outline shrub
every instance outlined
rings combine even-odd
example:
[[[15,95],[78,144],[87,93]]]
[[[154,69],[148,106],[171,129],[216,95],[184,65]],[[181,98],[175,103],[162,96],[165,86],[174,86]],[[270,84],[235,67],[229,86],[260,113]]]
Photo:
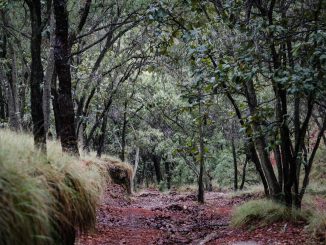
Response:
[[[34,150],[32,138],[28,135],[15,133],[7,131],[0,131],[0,232],[1,244],[7,245],[16,244],[73,244],[75,231],[83,232],[94,226],[96,215],[96,208],[104,183],[104,177],[99,167],[95,164],[87,165],[82,161],[61,152],[61,147],[55,142],[49,142],[47,157],[39,151]]]
[[[258,226],[264,226],[275,222],[282,221],[289,221],[293,222],[302,221],[307,221],[307,220],[311,212],[306,211],[292,210],[283,205],[270,200],[264,199],[256,200],[250,201],[236,208],[232,216],[231,225],[235,227],[249,226],[253,227]]]

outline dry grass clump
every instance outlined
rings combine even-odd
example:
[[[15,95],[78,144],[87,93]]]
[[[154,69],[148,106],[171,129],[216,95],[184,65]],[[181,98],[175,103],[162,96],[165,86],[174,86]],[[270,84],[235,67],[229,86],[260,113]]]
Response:
[[[100,169],[100,172],[103,178],[107,180],[108,183],[112,183],[120,185],[124,187],[128,194],[131,194],[132,190],[132,181],[133,169],[131,165],[127,162],[123,162],[119,159],[112,156],[107,155],[103,155],[101,159],[97,158],[94,152],[91,153],[83,157],[83,162],[88,166],[96,166],[96,168]]]
[[[88,165],[71,156],[62,153],[59,145],[53,141],[48,143],[48,157],[34,149],[31,136],[0,130],[0,232],[1,244],[73,244],[76,231],[84,232],[94,226],[96,215],[96,206],[105,183],[104,175],[96,164]]]
[[[314,237],[318,239],[322,242],[326,242],[326,213],[324,212],[315,212],[309,219],[309,224],[307,228],[308,232]]]
[[[250,227],[261,226],[265,226],[274,223],[274,222],[285,221],[295,222],[300,221],[307,221],[311,213],[308,211],[292,210],[281,204],[275,202],[271,200],[263,199],[258,200],[253,200],[246,203],[236,208],[233,213],[231,221],[231,225],[235,227],[241,227],[245,226]]]
[[[128,163],[124,162],[122,162],[118,159],[110,156],[104,156],[102,159],[103,163],[106,167],[111,180],[113,183],[121,185],[124,187],[128,194],[131,194],[132,190],[132,178],[133,170],[132,166]]]

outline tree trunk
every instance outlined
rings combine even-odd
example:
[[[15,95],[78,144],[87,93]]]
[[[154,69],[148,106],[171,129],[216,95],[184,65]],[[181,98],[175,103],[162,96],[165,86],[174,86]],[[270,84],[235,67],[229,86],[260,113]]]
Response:
[[[250,159],[254,164],[257,171],[262,181],[264,188],[264,192],[267,197],[270,195],[268,186],[267,181],[262,169],[260,161],[257,154],[253,139],[252,138],[252,134],[250,130],[246,130],[246,135],[248,139],[248,148]],[[241,112],[236,102],[233,98],[229,92],[227,92],[226,95],[229,100],[234,108],[240,123],[242,127],[246,128],[246,126],[241,114]]]
[[[2,108],[3,116],[5,113],[5,100],[7,103],[9,118],[9,126],[12,130],[17,131],[21,129],[19,108],[17,88],[17,79],[16,58],[16,54],[11,44],[7,42],[6,28],[3,28],[3,33],[1,45],[1,54],[0,58],[6,60],[7,58],[7,48],[9,51],[9,55],[11,58],[11,64],[8,62],[7,66],[5,66],[6,63],[1,64],[1,72],[0,76],[3,81],[3,91],[0,93],[3,94],[2,101]],[[0,11],[1,15],[4,24],[8,25],[7,17],[4,11]]]
[[[305,174],[300,192],[298,196],[295,201],[296,201],[295,205],[297,208],[301,208],[302,199],[305,193],[307,187],[309,183],[309,178],[312,166],[315,156],[320,144],[321,139],[323,135],[326,130],[326,117],[324,117],[323,124],[317,137],[317,139],[311,154],[309,159],[306,165],[305,166]]]
[[[99,158],[101,157],[105,142],[106,132],[108,117],[107,112],[103,118],[103,120],[100,134],[99,139],[97,153],[97,157]]]
[[[266,139],[263,134],[261,127],[256,121],[252,121],[252,127],[254,131],[257,135],[254,141],[257,151],[259,155],[261,166],[267,181],[270,196],[275,199],[280,199],[281,189],[278,183],[267,151],[266,150],[267,146],[266,143]],[[253,117],[257,112],[257,104],[258,106],[254,85],[252,80],[248,80],[246,84],[246,95],[248,102],[250,113]]]
[[[169,161],[165,161],[164,163],[165,167],[166,179],[167,183],[167,187],[170,191],[171,187],[171,174],[170,167],[170,163]]]
[[[231,141],[232,151],[233,159],[234,175],[234,191],[237,191],[238,189],[238,177],[237,160],[236,151],[233,137]]]
[[[136,152],[134,165],[132,177],[131,184],[132,182],[132,191],[135,191],[135,188],[136,184],[135,179],[137,172],[137,171],[139,164],[139,154],[140,150],[138,146],[136,149]]]
[[[278,172],[278,181],[280,186],[282,190],[284,189],[283,184],[283,179],[284,175],[283,171],[283,167],[281,155],[278,144],[274,150],[274,153],[277,166]]]
[[[203,181],[204,169],[204,144],[203,125],[202,118],[200,118],[199,129],[199,162],[200,166],[199,167],[198,186],[198,202],[203,203],[204,203],[204,185]],[[199,113],[200,117],[202,117],[201,106],[201,100],[199,103]]]
[[[22,129],[26,131],[27,131],[28,127],[28,126],[24,120],[24,116],[26,112],[27,114],[26,107],[26,91],[28,91],[29,82],[30,78],[30,74],[29,69],[25,67],[25,69],[23,79],[23,83],[20,88],[19,93],[20,103],[19,108],[20,106],[20,113]]]
[[[161,160],[160,157],[159,157],[156,155],[152,154],[151,156],[154,166],[156,177],[158,184],[162,181],[162,177],[160,165]]]
[[[52,78],[51,86],[52,104],[53,110],[55,123],[56,139],[60,139],[61,123],[59,107],[58,99],[57,82],[57,75],[55,69]]]
[[[12,106],[12,116],[10,117],[12,122],[12,125],[11,125],[14,130],[19,131],[21,130],[21,123],[20,112],[19,101],[17,85],[18,85],[17,64],[17,60],[16,53],[12,45],[10,43],[9,46],[9,53],[12,57],[11,74],[8,74],[8,77],[12,76],[10,77],[12,78],[7,80],[10,81],[9,86],[9,94],[10,94],[9,98],[10,98],[8,102],[10,102]]]
[[[263,172],[260,161],[253,143],[251,139],[249,145],[250,155],[250,159],[255,165],[257,172],[258,172],[263,184],[264,188],[264,192],[266,197],[269,197],[270,195],[270,193],[268,185],[267,180]]]
[[[240,186],[240,190],[243,190],[246,178],[246,169],[248,162],[249,158],[247,155],[245,161],[243,168],[242,175],[242,180]]]
[[[51,13],[50,22],[50,47],[48,55],[46,72],[45,73],[44,83],[43,94],[43,104],[44,124],[45,132],[47,133],[50,127],[50,109],[51,91],[51,87],[52,79],[54,71],[54,45],[55,37],[54,33],[55,27],[55,23],[53,13]]]
[[[31,111],[33,124],[33,128],[34,142],[35,146],[40,149],[44,152],[46,152],[46,135],[44,127],[44,118],[42,104],[42,94],[41,85],[43,81],[43,69],[41,57],[42,32],[41,9],[41,0],[33,0],[31,1],[27,1],[30,11],[32,33],[31,36],[31,54],[32,58],[31,67],[31,81],[30,85],[31,93]]]
[[[6,119],[6,105],[5,94],[4,94],[2,81],[1,80],[0,83],[0,123],[4,122]],[[2,75],[0,72],[0,80],[2,76]]]
[[[122,161],[125,161],[125,154],[126,142],[126,138],[127,122],[127,106],[128,104],[126,99],[124,106],[123,121],[122,129],[121,140],[121,150],[120,157]]]
[[[58,100],[60,115],[61,126],[60,131],[60,138],[63,151],[68,152],[74,155],[79,156],[78,145],[75,128],[75,123],[73,103],[71,89],[70,57],[71,53],[70,46],[68,38],[68,19],[67,4],[66,0],[54,0],[55,29],[55,37],[54,58],[55,62],[56,72],[58,76],[59,84],[59,93]]]
[[[6,103],[7,105],[4,86],[5,75],[3,71],[5,70],[1,64],[0,66],[0,123],[3,123],[6,119]],[[3,58],[6,56],[6,53],[5,46],[6,48],[5,41],[6,38],[4,34],[2,35],[0,36],[1,38],[0,47],[0,57]],[[2,32],[4,33],[4,31]]]

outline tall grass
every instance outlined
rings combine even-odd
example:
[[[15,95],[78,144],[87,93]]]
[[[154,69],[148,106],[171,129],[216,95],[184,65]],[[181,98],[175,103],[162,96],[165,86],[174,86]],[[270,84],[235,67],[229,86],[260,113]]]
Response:
[[[47,156],[34,149],[32,137],[28,135],[15,133],[1,130],[0,135],[0,244],[8,245],[23,244],[69,244],[73,243],[75,231],[83,232],[93,227],[95,223],[96,211],[96,206],[105,183],[105,175],[96,164],[88,165],[73,157],[62,153],[59,145],[55,142],[49,142]]]
[[[246,203],[236,208],[233,213],[231,221],[231,225],[235,227],[240,227],[244,226],[251,227],[263,226],[271,224],[275,222],[284,221],[289,221],[293,222],[302,221],[307,221],[312,212],[306,211],[302,211],[298,210],[290,209],[283,205],[275,202],[271,200],[263,199],[259,200],[253,200]]]
[[[309,218],[309,224],[307,227],[308,232],[314,237],[315,237],[326,243],[326,212],[315,212],[314,215]]]

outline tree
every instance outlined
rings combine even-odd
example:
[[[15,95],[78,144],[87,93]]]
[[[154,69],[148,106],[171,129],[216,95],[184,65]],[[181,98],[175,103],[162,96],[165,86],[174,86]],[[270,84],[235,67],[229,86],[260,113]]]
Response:
[[[172,9],[165,1],[161,1],[151,7],[152,18],[166,29],[161,28],[164,38],[161,45],[165,47],[164,53],[169,55],[169,49],[175,52],[176,46],[185,45],[185,50],[189,53],[188,62],[194,66],[194,70],[202,74],[206,89],[225,96],[233,107],[245,137],[250,159],[255,165],[264,185],[266,195],[278,201],[284,201],[285,205],[300,207],[303,194],[305,191],[311,166],[325,128],[321,126],[313,149],[307,158],[306,139],[309,125],[313,125],[312,114],[316,105],[321,103],[320,99],[325,93],[325,87],[322,82],[325,76],[324,59],[324,31],[322,27],[322,21],[326,19],[324,14],[325,4],[318,0],[307,3],[297,3],[289,1],[275,1],[271,0],[263,3],[258,1],[192,1],[192,5],[188,7],[180,1],[175,1]],[[275,152],[278,169],[278,178],[271,161],[271,152]],[[305,168],[305,175],[300,191],[300,168]],[[178,38],[178,45],[174,44],[174,38]],[[171,26],[174,31],[170,31]]]
[[[19,103],[18,92],[17,61],[17,57],[16,52],[11,41],[10,36],[7,30],[3,27],[3,34],[1,42],[2,43],[1,48],[2,52],[1,53],[1,59],[3,60],[2,69],[1,75],[4,83],[7,83],[4,90],[2,99],[4,100],[7,96],[7,100],[9,119],[9,125],[12,130],[19,131],[21,130],[21,123]],[[5,26],[9,25],[9,18],[7,14],[7,10],[0,10],[1,17],[3,25]],[[11,57],[11,60],[8,58]]]
[[[46,152],[46,133],[44,127],[44,118],[42,104],[42,92],[41,85],[43,82],[43,76],[44,78],[41,56],[42,32],[44,25],[42,21],[41,2],[40,0],[25,0],[29,8],[30,12],[31,28],[32,32],[31,37],[31,44],[30,48],[32,57],[31,67],[30,86],[31,94],[30,92],[31,100],[31,110],[33,125],[33,130],[34,140],[35,146],[39,148],[44,152]],[[49,6],[51,1],[48,1]]]
[[[71,90],[71,83],[70,60],[71,53],[69,40],[68,33],[68,19],[67,4],[66,0],[54,0],[55,30],[55,40],[54,53],[55,67],[59,82],[58,107],[60,115],[60,138],[63,151],[71,153],[78,156],[79,155],[78,148],[77,139],[75,129],[75,124],[74,111]]]

